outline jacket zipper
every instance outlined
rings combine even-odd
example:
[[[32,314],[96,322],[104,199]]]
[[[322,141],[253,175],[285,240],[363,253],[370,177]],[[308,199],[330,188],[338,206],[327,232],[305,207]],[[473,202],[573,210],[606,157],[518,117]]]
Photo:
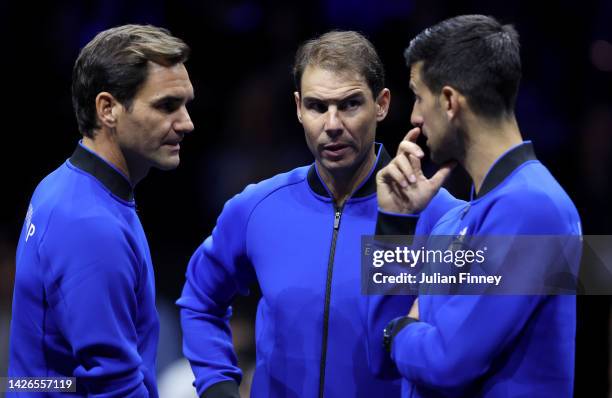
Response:
[[[326,359],[328,334],[329,320],[329,312],[331,291],[332,283],[333,267],[337,237],[339,232],[340,221],[342,216],[343,206],[339,207],[334,205],[334,217],[333,232],[327,270],[325,298],[323,326],[321,359],[320,368],[319,398],[323,398],[324,394]]]

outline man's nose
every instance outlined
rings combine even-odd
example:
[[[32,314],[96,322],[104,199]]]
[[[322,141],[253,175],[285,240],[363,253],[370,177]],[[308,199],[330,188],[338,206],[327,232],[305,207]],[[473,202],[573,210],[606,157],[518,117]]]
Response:
[[[423,119],[419,112],[416,109],[416,107],[413,107],[410,120],[412,125],[416,127],[418,127],[422,126],[423,122]]]
[[[324,125],[325,131],[329,134],[337,134],[342,132],[343,128],[341,119],[338,110],[335,106],[329,106],[326,117],[325,126]]]
[[[181,114],[179,119],[174,123],[173,127],[176,132],[184,133],[188,133],[194,130],[194,125],[186,108],[184,108]]]

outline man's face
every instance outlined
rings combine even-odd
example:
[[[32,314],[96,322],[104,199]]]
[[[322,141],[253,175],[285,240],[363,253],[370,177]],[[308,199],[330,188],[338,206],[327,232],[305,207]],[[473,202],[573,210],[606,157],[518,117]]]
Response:
[[[411,123],[415,126],[420,127],[422,133],[427,139],[427,145],[430,150],[431,160],[438,164],[442,164],[452,159],[456,159],[458,144],[458,132],[454,130],[449,122],[447,115],[441,101],[441,95],[437,95],[431,92],[422,79],[422,61],[411,65],[410,76],[410,87],[415,96],[415,100],[411,116]]]
[[[194,92],[186,68],[182,63],[167,67],[149,61],[148,72],[148,77],[133,99],[130,111],[119,104],[116,125],[117,139],[127,161],[132,167],[143,168],[155,167],[164,170],[175,169],[179,164],[180,160],[179,155],[180,143],[186,133],[191,132],[194,127],[186,108],[186,103],[194,98]]]
[[[389,100],[389,91],[384,89],[376,102],[373,97],[371,91],[364,78],[360,74],[350,71],[335,72],[309,65],[304,71],[301,80],[301,95],[296,91],[295,96],[298,118],[304,128],[307,145],[314,156],[319,166],[331,173],[340,172],[354,172],[363,162],[373,147],[377,122],[385,118]]]

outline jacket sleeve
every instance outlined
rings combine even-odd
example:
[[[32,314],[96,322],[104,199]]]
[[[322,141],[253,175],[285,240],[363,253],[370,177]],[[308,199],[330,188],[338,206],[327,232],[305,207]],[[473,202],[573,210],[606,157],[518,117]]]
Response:
[[[88,396],[101,398],[122,397],[149,397],[149,392],[143,382],[142,359],[138,351],[138,336],[135,323],[139,307],[138,293],[143,287],[141,281],[143,264],[130,240],[126,231],[101,216],[77,219],[46,231],[39,253],[46,264],[44,268],[45,292],[49,305],[49,309],[61,332],[71,347],[73,355],[78,364],[73,373],[82,388],[86,388]]]
[[[429,385],[442,390],[453,390],[471,382],[488,371],[496,358],[505,351],[545,300],[555,299],[550,296],[514,296],[457,295],[448,297],[435,313],[425,314],[427,308],[422,308],[421,316],[425,321],[411,323],[398,333],[392,343],[391,355],[401,375],[413,383]],[[569,224],[551,202],[547,204],[547,198],[524,194],[521,198],[502,198],[492,206],[478,235],[502,235],[507,236],[549,234],[576,234],[567,228]],[[527,256],[529,263],[545,267],[558,259],[558,251],[534,246]],[[521,267],[527,267],[528,263],[521,263]]]
[[[400,377],[395,364],[383,347],[383,331],[388,322],[397,317],[407,314],[416,296],[400,295],[373,295],[366,297],[364,309],[367,339],[367,356],[370,369],[378,377],[384,379],[391,379]],[[379,211],[376,229],[376,235],[429,235],[437,221],[452,208],[466,203],[464,201],[455,199],[446,189],[442,187],[426,208],[419,215],[398,215],[390,214]]]
[[[248,295],[248,286],[256,280],[253,268],[247,255],[246,240],[248,221],[252,209],[240,194],[227,202],[212,233],[194,253],[187,267],[186,280],[182,294],[177,303],[181,309],[181,322],[183,334],[183,352],[190,362],[195,376],[195,386],[199,395],[206,397],[214,392],[219,397],[230,397],[237,394],[237,387],[241,380],[242,374],[237,365],[237,360],[232,343],[232,336],[229,324],[231,313],[231,303],[237,294]]]

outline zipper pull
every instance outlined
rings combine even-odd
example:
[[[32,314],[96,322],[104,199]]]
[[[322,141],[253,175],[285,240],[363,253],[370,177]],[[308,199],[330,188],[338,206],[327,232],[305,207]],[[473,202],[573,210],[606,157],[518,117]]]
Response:
[[[340,210],[338,210],[335,212],[334,225],[334,229],[336,229],[336,231],[339,227],[341,214]]]

